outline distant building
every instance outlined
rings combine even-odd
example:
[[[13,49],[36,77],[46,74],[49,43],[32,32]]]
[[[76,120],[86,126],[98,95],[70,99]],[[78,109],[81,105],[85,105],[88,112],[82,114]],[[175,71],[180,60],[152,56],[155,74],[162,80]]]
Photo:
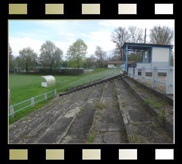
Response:
[[[107,67],[110,68],[125,68],[125,63],[127,62],[123,61],[107,61]],[[128,61],[128,64],[130,64],[134,63],[134,61]]]

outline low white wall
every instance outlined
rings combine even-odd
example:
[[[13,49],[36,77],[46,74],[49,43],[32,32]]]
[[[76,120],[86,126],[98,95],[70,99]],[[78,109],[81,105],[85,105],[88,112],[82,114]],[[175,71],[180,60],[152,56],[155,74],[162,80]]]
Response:
[[[151,67],[151,63],[137,63],[136,67],[140,68],[143,67]]]

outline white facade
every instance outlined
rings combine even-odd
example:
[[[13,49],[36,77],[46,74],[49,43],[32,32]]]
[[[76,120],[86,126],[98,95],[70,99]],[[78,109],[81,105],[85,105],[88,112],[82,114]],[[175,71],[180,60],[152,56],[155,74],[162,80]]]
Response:
[[[108,68],[115,68],[114,64],[108,64]]]
[[[169,60],[169,48],[159,48],[153,47],[152,50],[152,62],[168,62]]]

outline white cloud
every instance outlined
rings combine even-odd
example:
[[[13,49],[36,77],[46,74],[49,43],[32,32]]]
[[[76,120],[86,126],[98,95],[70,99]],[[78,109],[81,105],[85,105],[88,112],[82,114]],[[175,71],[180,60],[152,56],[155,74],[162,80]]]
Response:
[[[107,27],[112,27],[116,28],[120,26],[123,27],[136,26],[140,28],[146,28],[150,29],[154,27],[152,26],[160,26],[158,25],[165,26],[163,25],[168,26],[170,26],[168,27],[174,28],[174,20],[168,19],[170,20],[159,19],[143,20],[137,19],[139,20],[128,20],[124,19],[126,20],[103,20],[99,22],[99,25]]]
[[[39,21],[35,22],[41,27],[36,28],[29,32],[22,31],[13,36],[14,37],[10,36],[9,40],[13,51],[13,56],[18,56],[20,50],[27,47],[31,47],[36,53],[40,54],[40,49],[42,44],[47,40],[54,42],[56,46],[60,48],[64,53],[64,57],[68,49],[70,45],[71,45],[79,38],[83,39],[88,46],[87,55],[94,54],[97,45],[102,47],[104,51],[109,51],[115,49],[115,44],[111,40],[111,35],[115,28],[120,26],[128,28],[130,26],[136,26],[143,29],[147,28],[147,35],[149,35],[150,29],[155,25],[161,25],[161,26],[165,25],[170,27],[174,29],[174,20],[100,20],[94,24],[90,23],[91,21],[84,23],[80,20],[72,20],[68,21],[62,20],[58,21],[52,20],[47,20],[45,21]],[[92,28],[93,25],[93,30]]]
[[[9,39],[10,45],[13,51],[13,55],[16,56],[20,55],[19,54],[19,51],[23,49],[24,48],[28,47],[32,48],[35,52],[39,54],[39,52],[40,48],[43,43],[42,41],[34,39],[27,37],[9,37]]]
[[[84,36],[87,38],[87,41],[85,41],[88,46],[88,54],[94,54],[95,50],[96,50],[96,46],[98,46],[103,47],[101,48],[105,51],[108,51],[115,48],[115,44],[111,41],[110,32],[106,31],[94,31],[96,32],[91,32],[88,34]]]

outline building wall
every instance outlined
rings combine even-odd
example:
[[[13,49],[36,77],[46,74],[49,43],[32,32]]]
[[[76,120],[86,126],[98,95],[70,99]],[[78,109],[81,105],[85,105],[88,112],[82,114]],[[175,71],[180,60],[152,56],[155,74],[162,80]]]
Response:
[[[113,64],[108,64],[108,68],[119,68],[117,67],[121,68],[121,64],[116,64],[116,66]]]
[[[114,64],[108,64],[108,68],[115,68]]]
[[[159,48],[153,47],[152,52],[152,62],[169,62],[169,48]]]
[[[159,48],[153,47],[152,54],[152,66],[163,67],[168,67],[169,59],[169,48]]]

